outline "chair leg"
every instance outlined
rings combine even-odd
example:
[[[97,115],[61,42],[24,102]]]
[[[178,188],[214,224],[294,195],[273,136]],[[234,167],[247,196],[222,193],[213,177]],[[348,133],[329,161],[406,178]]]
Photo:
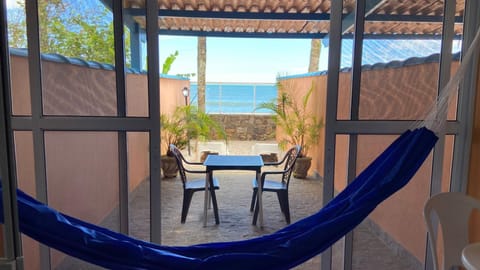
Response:
[[[251,212],[253,212],[255,205],[256,202],[258,189],[253,189],[253,193],[251,202],[250,211]]]
[[[259,208],[259,204],[257,203],[255,203],[255,208],[253,216],[252,225],[256,225],[258,216]]]
[[[215,193],[215,189],[211,187],[210,192],[213,205],[214,211],[215,220],[216,224],[219,224],[219,217],[217,201]]]
[[[184,190],[183,202],[181,218],[181,223],[185,223],[188,212],[192,197],[194,192],[190,190]]]
[[[208,204],[207,208],[210,209],[211,209],[211,205],[212,199],[211,193],[208,193]]]
[[[276,192],[277,198],[278,199],[281,211],[284,215],[285,212],[285,207],[283,194],[280,193],[282,192]]]
[[[290,224],[290,219],[289,202],[288,193],[286,192],[279,192],[279,200],[281,196],[281,205],[284,205],[280,207],[284,208],[283,209],[282,211],[285,217],[287,224]]]

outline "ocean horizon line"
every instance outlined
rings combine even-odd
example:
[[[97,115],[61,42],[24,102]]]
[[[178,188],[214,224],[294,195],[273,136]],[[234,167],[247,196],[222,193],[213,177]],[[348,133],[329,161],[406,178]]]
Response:
[[[256,85],[260,84],[265,85],[276,85],[277,82],[244,82],[237,81],[233,82],[206,82],[206,85],[211,84],[224,84],[245,85]],[[198,85],[198,82],[190,81],[191,85],[192,84]]]
[[[214,113],[268,113],[269,111],[265,109],[257,109],[258,105],[265,102],[269,102],[273,100],[277,97],[277,85],[273,83],[206,83],[205,103],[207,112]],[[198,84],[191,84],[190,91],[190,100],[193,104],[197,104]]]

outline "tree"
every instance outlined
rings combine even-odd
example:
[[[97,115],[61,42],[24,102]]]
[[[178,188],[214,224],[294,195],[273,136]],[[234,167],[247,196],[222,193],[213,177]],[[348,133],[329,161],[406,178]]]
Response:
[[[180,53],[176,50],[175,52],[170,54],[164,61],[163,65],[162,66],[162,74],[168,74],[171,68],[171,67],[179,54]],[[181,74],[176,74],[176,76],[178,76],[188,78],[195,76],[195,73],[183,73]]]
[[[42,53],[55,53],[70,57],[77,57],[86,60],[112,64],[115,64],[115,57],[112,14],[107,8],[100,4],[95,6],[79,5],[73,6],[72,2],[68,0],[38,0],[40,47]],[[25,12],[24,14],[25,4],[23,1],[16,1],[20,8],[9,11],[8,23],[9,37],[9,45],[12,47],[23,48],[27,47]],[[130,42],[129,35],[127,34],[125,40],[125,55],[128,67],[130,64]],[[124,27],[125,32],[128,34],[128,28]]]
[[[205,100],[206,78],[206,36],[201,36],[203,37],[198,37],[197,50],[197,67],[198,79],[197,77],[198,105],[200,111],[205,111],[206,107],[205,106]]]
[[[321,46],[321,40],[319,39],[312,39],[311,42],[310,59],[309,63],[309,67],[308,72],[313,72],[318,71],[319,67],[319,61]]]
[[[176,58],[179,54],[177,50],[176,51],[168,56],[165,60],[162,67],[162,74],[168,74],[168,73],[170,70],[173,63],[176,59]]]
[[[16,8],[14,9],[8,10],[8,40],[11,47],[22,48],[27,48],[26,28],[25,19],[26,15],[25,14],[25,10],[20,8]]]

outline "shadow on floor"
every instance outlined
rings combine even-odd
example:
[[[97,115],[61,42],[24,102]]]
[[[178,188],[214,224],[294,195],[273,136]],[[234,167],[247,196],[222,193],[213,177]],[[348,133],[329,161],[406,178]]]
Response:
[[[181,246],[212,242],[218,242],[242,240],[272,233],[284,227],[286,223],[282,214],[275,194],[264,193],[264,229],[251,225],[253,215],[249,210],[252,192],[251,181],[254,177],[253,173],[229,171],[230,172],[215,172],[215,176],[219,179],[220,189],[217,194],[219,208],[220,224],[215,225],[212,209],[209,209],[207,226],[203,228],[203,192],[198,192],[194,195],[185,225],[180,223],[180,218],[182,199],[182,191],[181,182],[178,178],[162,179],[161,185],[162,223],[162,245]],[[420,263],[413,259],[400,254],[380,240],[368,225],[367,221],[357,227],[354,232],[354,250],[352,262],[352,269],[391,269],[395,270],[422,269]],[[292,223],[321,209],[323,186],[322,181],[313,179],[302,180],[298,179],[292,179],[289,193]],[[134,237],[148,241],[150,232],[149,221],[149,181],[145,181],[131,194],[130,203],[130,235]],[[100,269],[97,267],[86,264],[72,258],[66,258],[58,269]],[[333,253],[332,270],[343,269],[342,240],[333,247]],[[300,270],[320,269],[320,255],[294,268]],[[112,215],[107,223],[118,221],[118,215]]]

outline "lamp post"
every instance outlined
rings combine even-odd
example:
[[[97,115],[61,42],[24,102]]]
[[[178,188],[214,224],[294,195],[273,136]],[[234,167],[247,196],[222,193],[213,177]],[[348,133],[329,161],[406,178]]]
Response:
[[[184,97],[185,101],[185,106],[188,106],[188,100],[189,92],[189,88],[185,86],[182,90],[182,93]],[[189,134],[187,130],[187,141],[188,155],[191,156],[190,141]]]
[[[188,87],[185,86],[182,90],[182,93],[185,99],[185,105],[188,105],[188,101],[189,91]]]

